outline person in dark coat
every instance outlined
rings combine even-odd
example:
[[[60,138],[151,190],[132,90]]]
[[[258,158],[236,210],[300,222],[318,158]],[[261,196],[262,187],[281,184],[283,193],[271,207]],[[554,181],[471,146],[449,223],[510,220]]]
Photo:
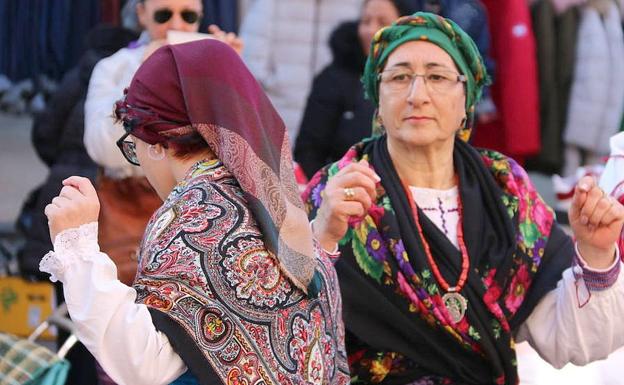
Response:
[[[387,0],[369,0],[364,2],[360,20],[341,24],[335,29],[330,38],[330,46],[333,56],[333,62],[316,76],[307,103],[294,150],[294,158],[309,178],[323,166],[340,158],[350,146],[371,134],[371,121],[376,107],[365,97],[360,80],[372,36],[379,28],[388,25],[401,15],[409,15],[417,10],[412,6],[413,1]]]
[[[110,55],[136,38],[136,33],[122,28],[103,25],[95,28],[86,37],[86,51],[81,58],[78,65],[67,72],[43,112],[35,116],[31,139],[37,154],[50,170],[47,179],[35,190],[32,201],[33,207],[25,207],[31,214],[30,220],[25,222],[26,243],[20,254],[19,262],[21,274],[31,277],[39,277],[40,273],[38,267],[41,257],[52,248],[46,219],[43,210],[49,201],[59,193],[62,180],[72,175],[84,175],[94,180],[97,168],[86,152],[83,141],[84,123],[84,101],[91,73],[96,63],[101,59]]]
[[[39,270],[39,261],[52,247],[49,234],[47,219],[44,214],[44,207],[59,193],[62,186],[62,181],[72,175],[82,175],[94,181],[97,173],[97,167],[87,154],[83,143],[84,121],[84,102],[91,73],[97,62],[124,47],[137,38],[137,34],[124,28],[102,25],[93,29],[86,37],[86,51],[81,58],[78,65],[66,73],[44,111],[35,117],[32,132],[32,143],[41,160],[49,167],[49,173],[44,183],[31,193],[30,198],[23,208],[18,226],[25,235],[25,245],[19,253],[18,259],[22,275],[31,279],[48,279]],[[97,383],[95,360],[82,344],[77,344],[66,357],[72,364],[66,384],[92,384]],[[63,302],[61,284],[56,289],[58,303]],[[58,340],[59,346],[68,336],[60,331]]]

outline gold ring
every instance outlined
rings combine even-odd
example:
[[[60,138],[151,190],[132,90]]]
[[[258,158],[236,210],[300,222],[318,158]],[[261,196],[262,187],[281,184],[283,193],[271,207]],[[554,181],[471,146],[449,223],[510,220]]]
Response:
[[[353,188],[344,188],[343,193],[344,191],[344,196],[346,201],[350,201],[354,199],[355,195],[355,192]]]

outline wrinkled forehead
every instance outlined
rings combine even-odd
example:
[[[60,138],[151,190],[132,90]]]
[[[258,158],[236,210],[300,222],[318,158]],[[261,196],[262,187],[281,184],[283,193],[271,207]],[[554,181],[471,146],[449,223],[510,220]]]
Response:
[[[434,69],[447,70],[456,72],[460,72],[454,61],[446,51],[434,43],[422,41],[409,41],[399,46],[389,55],[384,67],[384,70],[399,68],[407,68],[416,71],[420,71],[428,69]]]

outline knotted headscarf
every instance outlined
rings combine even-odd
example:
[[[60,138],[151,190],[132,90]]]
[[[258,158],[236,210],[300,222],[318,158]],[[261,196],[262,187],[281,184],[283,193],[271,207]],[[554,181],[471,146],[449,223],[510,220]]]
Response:
[[[184,44],[164,46],[153,53],[140,67],[127,90],[125,99],[117,103],[115,113],[132,135],[150,144],[166,144],[168,140],[198,132],[225,166],[236,178],[245,194],[249,207],[263,234],[267,250],[276,256],[282,270],[295,285],[310,295],[318,291],[318,278],[313,250],[312,234],[295,182],[289,143],[284,124],[260,86],[233,49],[217,40],[202,40]]]
[[[457,135],[466,142],[469,138],[474,119],[475,104],[480,100],[482,89],[490,81],[486,71],[483,59],[474,41],[454,22],[441,16],[424,12],[418,12],[410,16],[405,16],[400,18],[390,26],[380,29],[375,35],[371,43],[370,55],[367,60],[362,80],[366,94],[377,106],[379,102],[379,74],[384,68],[389,55],[399,46],[410,41],[427,41],[437,45],[450,55],[461,73],[466,76],[466,122]]]

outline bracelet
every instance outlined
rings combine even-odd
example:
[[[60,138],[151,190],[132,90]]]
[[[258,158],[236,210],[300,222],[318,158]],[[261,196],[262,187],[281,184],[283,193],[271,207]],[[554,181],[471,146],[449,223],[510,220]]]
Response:
[[[578,244],[575,244],[575,251],[573,272],[577,281],[582,278],[585,284],[590,291],[601,291],[610,288],[617,281],[621,268],[621,264],[618,251],[616,247],[616,259],[612,267],[604,271],[596,271],[587,266],[578,249]]]

